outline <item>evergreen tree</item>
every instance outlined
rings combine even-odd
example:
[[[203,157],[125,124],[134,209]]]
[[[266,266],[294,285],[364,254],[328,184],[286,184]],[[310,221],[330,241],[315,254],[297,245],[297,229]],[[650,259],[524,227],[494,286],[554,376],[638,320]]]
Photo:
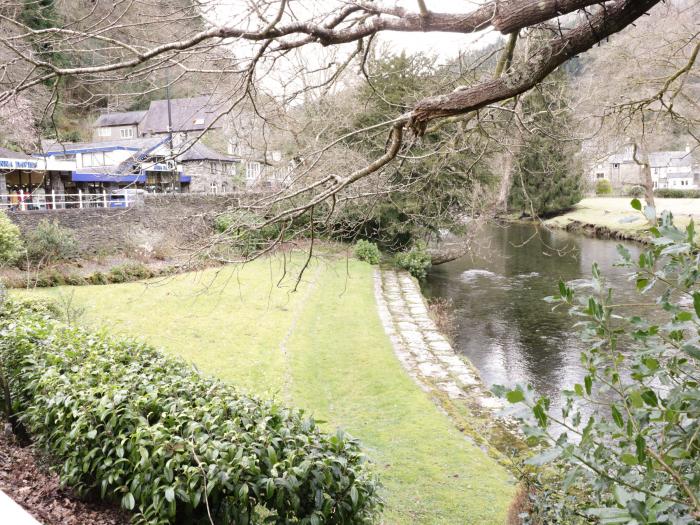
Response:
[[[456,133],[456,125],[448,125],[437,131],[427,133],[411,149],[411,156],[392,168],[387,183],[393,189],[387,198],[370,202],[360,200],[347,203],[338,217],[336,235],[346,240],[356,237],[371,239],[389,251],[399,251],[419,240],[428,240],[437,236],[442,228],[458,233],[462,225],[459,217],[469,205],[475,183],[489,184],[493,178],[487,164],[487,156],[476,152],[480,146],[478,139],[460,151],[441,151],[440,145],[449,141]],[[355,107],[362,108],[353,119],[352,129],[363,129],[394,118],[397,111],[409,110],[416,101],[429,94],[436,86],[448,84],[455,76],[448,68],[436,66],[433,58],[421,53],[410,55],[403,53],[396,55],[385,55],[370,62],[371,81],[359,89],[355,98]],[[384,136],[375,134],[359,134],[345,141],[347,147],[376,156],[382,155],[386,145]]]
[[[580,150],[580,141],[572,138],[573,118],[566,95],[567,83],[564,72],[559,72],[554,75],[553,82],[528,94],[523,101],[523,113],[531,133],[526,133],[513,165],[512,185],[509,197],[509,209],[526,215],[535,216],[557,213],[570,208],[583,198],[583,185],[584,169],[578,157]]]

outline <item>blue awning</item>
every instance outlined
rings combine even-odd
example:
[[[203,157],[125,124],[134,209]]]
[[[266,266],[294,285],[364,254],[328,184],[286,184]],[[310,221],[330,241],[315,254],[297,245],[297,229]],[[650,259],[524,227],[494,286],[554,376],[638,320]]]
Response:
[[[103,182],[126,183],[145,183],[147,179],[145,175],[120,175],[104,173],[81,173],[73,171],[72,174],[72,182]]]
[[[180,175],[180,182],[183,183],[190,183],[191,181],[191,176]]]

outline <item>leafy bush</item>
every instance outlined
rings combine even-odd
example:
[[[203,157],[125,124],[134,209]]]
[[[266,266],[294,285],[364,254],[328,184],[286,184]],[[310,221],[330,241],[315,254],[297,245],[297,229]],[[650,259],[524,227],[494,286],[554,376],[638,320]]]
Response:
[[[66,279],[65,275],[61,272],[53,268],[45,269],[38,273],[35,283],[34,283],[36,287],[53,287],[62,286],[66,284]]]
[[[121,283],[150,278],[154,275],[148,267],[141,263],[128,263],[111,268],[106,278],[110,283]]]
[[[216,524],[262,522],[312,524],[360,524],[373,522],[379,507],[378,486],[356,441],[341,432],[331,436],[321,433],[313,420],[273,402],[245,396],[226,383],[201,376],[193,367],[159,352],[145,344],[70,327],[56,320],[46,308],[7,301],[0,315],[0,371],[8,380],[14,407],[35,442],[63,465],[59,471],[62,481],[83,493],[121,502],[122,507],[136,511],[136,520],[145,523],[209,523],[208,513]]]
[[[600,179],[596,181],[595,191],[597,196],[606,195],[610,195],[614,192],[611,183],[606,179]]]
[[[427,275],[427,271],[431,265],[431,257],[427,250],[425,243],[419,242],[407,252],[400,253],[395,256],[395,262],[397,266],[408,271],[412,275],[422,281]]]
[[[21,256],[24,246],[20,234],[19,228],[0,210],[0,264],[12,264]]]
[[[263,226],[264,222],[264,218],[256,214],[241,210],[224,213],[216,217],[214,224],[215,229],[220,233],[228,235],[231,244],[245,255],[247,255],[263,247],[270,241],[278,238],[281,232],[280,225],[276,223]]]
[[[376,265],[380,262],[381,256],[379,249],[376,244],[362,239],[357,242],[355,248],[355,256],[361,261],[367,262],[372,265]]]
[[[104,285],[109,283],[108,276],[101,272],[97,271],[88,277],[88,282],[93,285]]]
[[[72,258],[76,256],[78,251],[78,243],[70,230],[61,226],[55,221],[51,222],[45,219],[39,223],[35,229],[26,235],[27,252],[30,259],[37,262],[48,263]]]
[[[659,189],[654,192],[657,197],[662,198],[700,198],[700,190],[693,190],[689,189],[685,190],[679,189]]]
[[[645,193],[645,191],[644,187],[638,185],[634,185],[626,188],[625,195],[627,196],[639,198],[644,197]]]
[[[700,400],[698,385],[700,374],[700,256],[692,222],[684,232],[674,226],[670,214],[664,213],[660,226],[652,228],[653,244],[634,259],[626,248],[620,246],[621,264],[633,270],[631,276],[640,294],[656,296],[636,301],[618,300],[597,268],[593,265],[593,279],[584,290],[593,290],[593,295],[580,297],[577,290],[563,282],[559,283],[559,295],[547,300],[568,308],[583,326],[582,335],[589,348],[580,356],[587,372],[583,382],[563,392],[565,402],[561,411],[550,411],[548,399],[522,387],[508,391],[501,388],[499,392],[521,408],[518,414],[529,442],[542,446],[541,452],[527,462],[536,468],[527,478],[533,492],[529,523],[692,524],[700,517],[699,489],[700,485]],[[631,314],[629,302],[642,304],[644,316]]]

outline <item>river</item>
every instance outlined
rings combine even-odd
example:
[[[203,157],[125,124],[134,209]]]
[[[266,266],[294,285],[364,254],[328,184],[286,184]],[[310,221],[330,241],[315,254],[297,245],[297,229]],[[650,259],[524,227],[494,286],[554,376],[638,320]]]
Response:
[[[500,384],[507,385],[530,384],[541,394],[548,395],[557,406],[560,391],[582,381],[584,373],[579,358],[583,346],[574,327],[575,322],[564,309],[554,311],[543,298],[557,293],[559,279],[570,281],[590,278],[592,262],[597,262],[611,286],[627,290],[617,296],[634,296],[634,285],[626,280],[630,270],[614,266],[619,259],[617,249],[618,241],[596,239],[557,230],[550,230],[526,224],[513,224],[506,226],[483,224],[477,234],[470,254],[449,263],[433,267],[423,285],[425,296],[445,298],[450,301],[456,326],[453,341],[455,350],[463,354],[476,366],[487,385]],[[633,243],[623,243],[635,256],[640,249]]]

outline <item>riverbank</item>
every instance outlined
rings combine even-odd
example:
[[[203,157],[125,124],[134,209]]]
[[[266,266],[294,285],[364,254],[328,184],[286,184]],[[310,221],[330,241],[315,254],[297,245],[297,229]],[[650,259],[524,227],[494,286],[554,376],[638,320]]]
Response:
[[[583,199],[568,212],[544,221],[545,226],[595,236],[601,238],[623,239],[644,242],[648,241],[649,237],[648,230],[649,226],[642,214],[631,207],[631,197],[596,197]],[[668,210],[673,213],[676,225],[684,229],[692,218],[696,223],[700,223],[700,199],[664,199],[660,198],[655,200],[658,213]]]
[[[387,504],[383,519],[386,524],[478,524],[503,524],[515,487],[506,469],[458,430],[453,423],[408,376],[397,359],[377,313],[373,268],[366,264],[340,257],[313,260],[296,293],[291,292],[306,254],[298,253],[284,260],[279,256],[236,267],[226,267],[143,282],[104,286],[62,287],[21,293],[59,299],[60,304],[83,312],[83,322],[139,337],[190,360],[205,372],[239,385],[241,389],[263,395],[273,395],[310,412],[330,430],[340,426],[360,439],[376,467],[385,487]]]

